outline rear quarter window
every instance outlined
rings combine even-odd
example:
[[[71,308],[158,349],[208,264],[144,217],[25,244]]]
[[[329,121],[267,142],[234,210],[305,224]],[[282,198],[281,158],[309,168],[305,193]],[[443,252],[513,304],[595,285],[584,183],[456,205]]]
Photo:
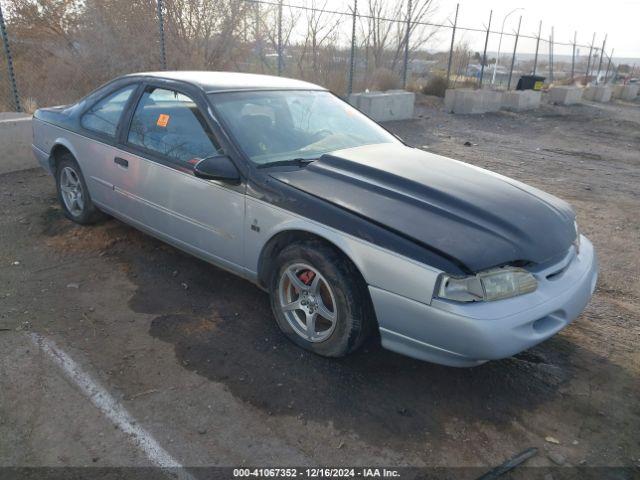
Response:
[[[110,137],[115,138],[118,123],[128,101],[137,86],[131,85],[115,92],[99,101],[83,114],[81,118],[81,123],[82,127],[87,129]]]

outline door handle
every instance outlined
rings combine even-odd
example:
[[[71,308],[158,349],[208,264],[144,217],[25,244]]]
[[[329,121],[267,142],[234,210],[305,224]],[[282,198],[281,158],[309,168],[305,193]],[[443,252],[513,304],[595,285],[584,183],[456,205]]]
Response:
[[[115,163],[125,168],[128,168],[129,163],[128,160],[119,157],[115,157],[114,160]]]

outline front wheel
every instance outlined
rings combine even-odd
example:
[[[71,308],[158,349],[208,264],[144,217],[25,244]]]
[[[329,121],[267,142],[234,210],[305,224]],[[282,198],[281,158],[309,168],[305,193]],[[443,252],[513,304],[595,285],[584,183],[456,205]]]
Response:
[[[357,349],[367,337],[375,321],[370,299],[364,282],[356,268],[340,253],[320,241],[313,241],[289,245],[278,254],[270,283],[270,295],[272,309],[279,327],[288,338],[301,347],[323,356],[334,357],[343,356]]]

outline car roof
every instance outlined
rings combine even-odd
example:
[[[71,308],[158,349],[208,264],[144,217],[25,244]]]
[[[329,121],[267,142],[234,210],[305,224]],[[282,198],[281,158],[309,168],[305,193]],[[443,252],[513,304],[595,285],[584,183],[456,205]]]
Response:
[[[327,90],[322,87],[311,83],[288,78],[267,75],[232,72],[200,71],[161,71],[157,72],[144,72],[127,75],[129,76],[153,77],[186,82],[195,85],[208,93],[227,91],[250,90],[271,90],[278,89],[287,90],[291,89],[300,90]]]

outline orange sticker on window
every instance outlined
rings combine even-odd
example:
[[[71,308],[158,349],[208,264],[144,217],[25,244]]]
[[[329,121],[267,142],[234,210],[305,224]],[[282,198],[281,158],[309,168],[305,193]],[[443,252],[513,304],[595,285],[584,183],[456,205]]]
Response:
[[[165,127],[167,126],[170,119],[170,115],[164,114],[160,114],[157,121],[157,126],[161,127]]]

